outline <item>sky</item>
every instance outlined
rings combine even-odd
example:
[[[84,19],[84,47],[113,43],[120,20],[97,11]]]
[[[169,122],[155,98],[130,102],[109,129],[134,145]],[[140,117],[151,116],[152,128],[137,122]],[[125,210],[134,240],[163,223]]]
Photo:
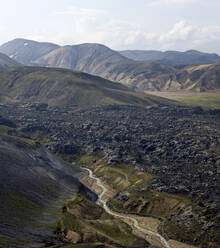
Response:
[[[0,0],[0,44],[16,38],[24,38],[44,42],[52,42],[61,45],[73,45],[83,43],[99,43],[104,44],[115,50],[137,49],[140,50],[175,50],[184,51],[192,49],[220,54],[220,0]]]

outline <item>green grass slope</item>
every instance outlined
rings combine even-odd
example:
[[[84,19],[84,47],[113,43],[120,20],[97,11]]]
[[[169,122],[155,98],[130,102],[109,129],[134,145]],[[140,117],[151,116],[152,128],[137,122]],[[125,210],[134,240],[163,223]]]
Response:
[[[144,106],[163,105],[174,103],[173,101],[149,95],[138,93],[121,84],[112,82],[99,77],[80,72],[63,69],[53,68],[27,67],[20,68],[10,68],[6,70],[0,70],[0,80],[1,102],[17,102],[22,103],[26,102],[41,103],[46,103],[52,106],[57,105],[66,105],[75,104],[81,106],[88,106],[104,104],[128,104]]]
[[[14,125],[0,116],[0,210],[0,247],[20,248],[23,247],[45,247],[46,244],[59,244],[52,230],[60,216],[58,212],[62,206],[64,202],[72,198],[79,192],[87,196],[87,193],[95,198],[96,196],[89,191],[83,184],[78,181],[78,178],[81,174],[81,170],[71,165],[56,157],[49,152],[38,143],[30,139],[8,135],[8,131],[13,131]]]

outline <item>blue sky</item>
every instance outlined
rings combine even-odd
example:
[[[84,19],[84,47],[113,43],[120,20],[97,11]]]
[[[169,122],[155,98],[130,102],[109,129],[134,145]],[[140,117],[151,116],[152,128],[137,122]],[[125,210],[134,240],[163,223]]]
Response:
[[[113,0],[109,1],[105,0],[0,0],[0,44],[15,38],[26,38],[41,41],[48,41],[63,45],[70,44],[76,44],[90,42],[101,43],[118,50],[130,49],[163,50],[178,50],[183,51],[191,49],[220,53],[220,17],[219,13],[220,7],[220,0]]]

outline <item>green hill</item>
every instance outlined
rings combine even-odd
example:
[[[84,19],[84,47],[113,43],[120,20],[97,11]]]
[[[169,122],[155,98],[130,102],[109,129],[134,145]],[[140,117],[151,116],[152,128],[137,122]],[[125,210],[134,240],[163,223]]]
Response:
[[[157,97],[136,92],[127,87],[120,84],[109,81],[100,77],[90,75],[85,73],[63,69],[51,68],[29,67],[22,67],[20,68],[12,68],[0,70],[0,78],[1,102],[15,102],[22,103],[26,102],[39,103],[46,103],[52,106],[59,105],[71,105],[88,106],[104,104],[128,104],[144,106],[161,105],[173,103],[172,101]]]

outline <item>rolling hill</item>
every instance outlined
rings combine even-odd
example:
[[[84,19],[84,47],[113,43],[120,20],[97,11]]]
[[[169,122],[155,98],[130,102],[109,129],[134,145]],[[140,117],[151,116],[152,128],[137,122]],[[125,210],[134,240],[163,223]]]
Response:
[[[190,65],[209,64],[214,63],[218,61],[220,61],[220,57],[216,54],[206,53],[194,50],[189,50],[185,52],[173,51],[169,51],[161,52],[163,51],[145,50],[127,50],[123,51],[119,51],[122,55],[128,58],[138,61],[148,61],[161,63],[169,65]]]
[[[0,86],[1,94],[0,99],[2,103],[15,102],[22,103],[26,102],[39,103],[46,103],[51,106],[64,105],[71,105],[88,106],[104,104],[126,104],[146,106],[159,105],[166,105],[174,102],[166,99],[140,93],[138,93],[123,85],[109,81],[103,78],[80,72],[65,69],[53,68],[28,67],[1,69],[0,71]]]

